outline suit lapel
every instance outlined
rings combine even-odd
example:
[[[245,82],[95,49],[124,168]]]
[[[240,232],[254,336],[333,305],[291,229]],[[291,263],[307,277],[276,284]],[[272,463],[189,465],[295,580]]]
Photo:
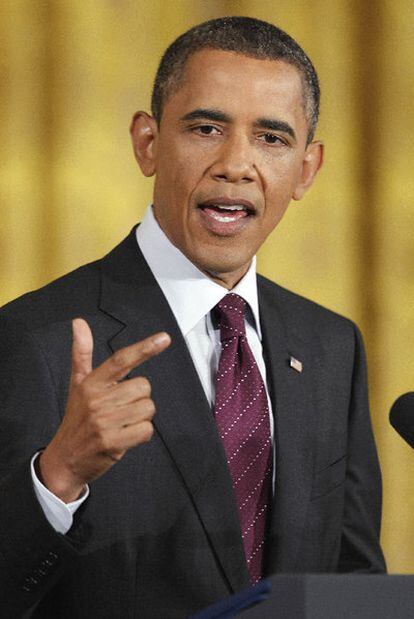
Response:
[[[130,374],[141,373],[151,381],[153,397],[157,408],[154,424],[180,474],[194,504],[217,559],[231,588],[237,590],[249,583],[236,506],[223,448],[214,419],[183,337],[165,298],[136,244],[135,235],[132,234],[102,261],[102,279],[101,310],[118,321],[119,327],[110,335],[108,343],[113,351],[138,341],[157,331],[167,331],[173,340],[171,346],[159,356],[150,360]]]
[[[313,475],[314,439],[316,428],[316,419],[314,399],[314,388],[318,361],[316,352],[305,342],[299,339],[289,328],[288,321],[280,312],[281,305],[275,294],[275,288],[269,289],[259,277],[259,297],[264,349],[267,371],[267,379],[272,399],[275,424],[276,476],[273,506],[269,528],[268,561],[267,569],[269,573],[280,571],[294,571],[299,545],[305,525],[306,510],[310,495]],[[302,371],[293,368],[290,364],[291,357],[302,362]]]

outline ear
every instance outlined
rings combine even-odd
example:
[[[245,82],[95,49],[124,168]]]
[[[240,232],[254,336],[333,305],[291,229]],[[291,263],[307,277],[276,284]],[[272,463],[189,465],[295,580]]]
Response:
[[[324,144],[320,141],[315,141],[307,146],[302,164],[302,169],[299,181],[293,193],[292,198],[295,200],[301,200],[307,190],[313,183],[317,173],[323,164],[324,150]]]
[[[143,174],[148,177],[153,176],[156,170],[156,154],[157,146],[158,126],[156,120],[151,116],[145,112],[139,111],[133,117],[130,128],[130,131],[135,157]]]

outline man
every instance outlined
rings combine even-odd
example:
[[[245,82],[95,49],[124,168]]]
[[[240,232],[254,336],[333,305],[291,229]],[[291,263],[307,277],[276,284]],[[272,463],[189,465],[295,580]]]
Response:
[[[322,162],[323,144],[313,140],[319,105],[319,85],[311,61],[290,37],[273,26],[257,20],[236,17],[214,20],[188,31],[170,46],[163,58],[155,82],[151,115],[137,112],[130,127],[135,155],[144,175],[155,175],[154,200],[141,225],[106,257],[4,307],[1,314],[1,465],[0,550],[3,616],[13,617],[31,610],[33,617],[183,617],[273,572],[383,571],[384,563],[378,541],[380,517],[380,476],[368,411],[364,354],[358,332],[352,323],[255,275],[255,254],[282,217],[291,199],[300,200],[312,183]]]

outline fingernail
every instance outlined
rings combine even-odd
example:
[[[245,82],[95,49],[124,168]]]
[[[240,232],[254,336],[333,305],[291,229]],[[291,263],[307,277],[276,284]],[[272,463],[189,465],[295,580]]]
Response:
[[[169,335],[167,333],[163,332],[164,333],[157,334],[152,340],[155,345],[160,345],[165,343],[169,341],[170,339]]]

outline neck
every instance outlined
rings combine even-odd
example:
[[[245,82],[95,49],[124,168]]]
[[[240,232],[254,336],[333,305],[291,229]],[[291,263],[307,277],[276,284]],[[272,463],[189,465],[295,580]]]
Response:
[[[232,290],[237,284],[244,276],[247,272],[250,266],[250,263],[248,266],[235,272],[225,273],[221,273],[204,270],[201,271],[216,283],[222,286],[228,290]]]

